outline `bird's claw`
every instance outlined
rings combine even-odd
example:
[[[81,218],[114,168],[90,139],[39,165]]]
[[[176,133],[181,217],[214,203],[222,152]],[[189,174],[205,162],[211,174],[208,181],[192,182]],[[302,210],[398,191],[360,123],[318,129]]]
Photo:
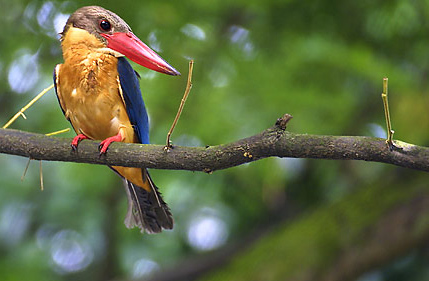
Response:
[[[106,153],[109,147],[112,142],[119,142],[123,140],[122,134],[118,133],[119,134],[112,137],[107,138],[101,142],[99,146],[100,156]]]
[[[106,144],[102,142],[103,143],[100,143],[99,147],[98,145],[99,155],[100,157],[106,153],[110,144],[107,144],[106,146]]]
[[[74,137],[71,143],[71,147],[73,152],[76,152],[78,147],[78,145],[82,140],[87,139],[88,139],[88,137],[82,134],[79,134],[75,137]]]

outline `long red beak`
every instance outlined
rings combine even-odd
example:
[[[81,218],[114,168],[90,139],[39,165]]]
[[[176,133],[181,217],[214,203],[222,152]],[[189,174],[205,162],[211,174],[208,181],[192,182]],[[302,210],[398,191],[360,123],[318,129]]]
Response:
[[[112,34],[107,34],[103,33],[100,35],[107,39],[107,47],[122,54],[131,60],[145,67],[156,71],[175,76],[181,74],[171,66],[137,37],[131,32],[127,33],[116,32]]]

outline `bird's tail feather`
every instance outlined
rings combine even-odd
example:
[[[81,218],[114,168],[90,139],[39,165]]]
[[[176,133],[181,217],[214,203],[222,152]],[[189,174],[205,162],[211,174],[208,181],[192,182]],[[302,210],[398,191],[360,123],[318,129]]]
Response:
[[[128,211],[124,222],[127,228],[140,227],[142,234],[145,230],[148,233],[158,233],[162,231],[162,229],[173,229],[173,219],[169,208],[162,198],[161,194],[150,177],[146,169],[142,169],[143,182],[149,186],[149,192],[143,187],[136,185],[125,179],[124,178],[126,193],[127,191],[128,205]]]

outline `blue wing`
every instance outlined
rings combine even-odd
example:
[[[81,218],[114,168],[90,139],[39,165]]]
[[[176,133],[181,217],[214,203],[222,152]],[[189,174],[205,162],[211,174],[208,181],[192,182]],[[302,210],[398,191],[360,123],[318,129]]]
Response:
[[[137,136],[139,141],[144,144],[149,144],[149,125],[147,113],[140,89],[138,78],[136,73],[125,57],[119,57],[117,70],[118,68],[119,77],[125,103],[127,113],[131,123]]]

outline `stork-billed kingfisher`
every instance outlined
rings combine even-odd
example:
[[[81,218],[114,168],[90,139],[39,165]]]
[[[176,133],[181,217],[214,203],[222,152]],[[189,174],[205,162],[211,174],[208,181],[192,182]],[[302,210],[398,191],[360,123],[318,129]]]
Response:
[[[119,141],[129,143],[149,144],[149,126],[147,113],[141,93],[137,74],[125,57],[147,68],[170,75],[181,75],[172,67],[134,35],[128,24],[113,12],[97,6],[87,6],[79,9],[70,16],[61,35],[61,41],[64,63],[56,66],[54,72],[54,84],[59,103],[66,118],[72,125],[77,135],[73,140],[71,145],[74,151],[82,139],[101,140],[100,153],[104,154],[112,142]],[[113,166],[111,168],[124,179],[128,198],[128,211],[124,224],[129,228],[136,226],[140,228],[142,232],[157,233],[165,229],[172,229],[173,221],[171,212],[145,168],[136,168]]]

